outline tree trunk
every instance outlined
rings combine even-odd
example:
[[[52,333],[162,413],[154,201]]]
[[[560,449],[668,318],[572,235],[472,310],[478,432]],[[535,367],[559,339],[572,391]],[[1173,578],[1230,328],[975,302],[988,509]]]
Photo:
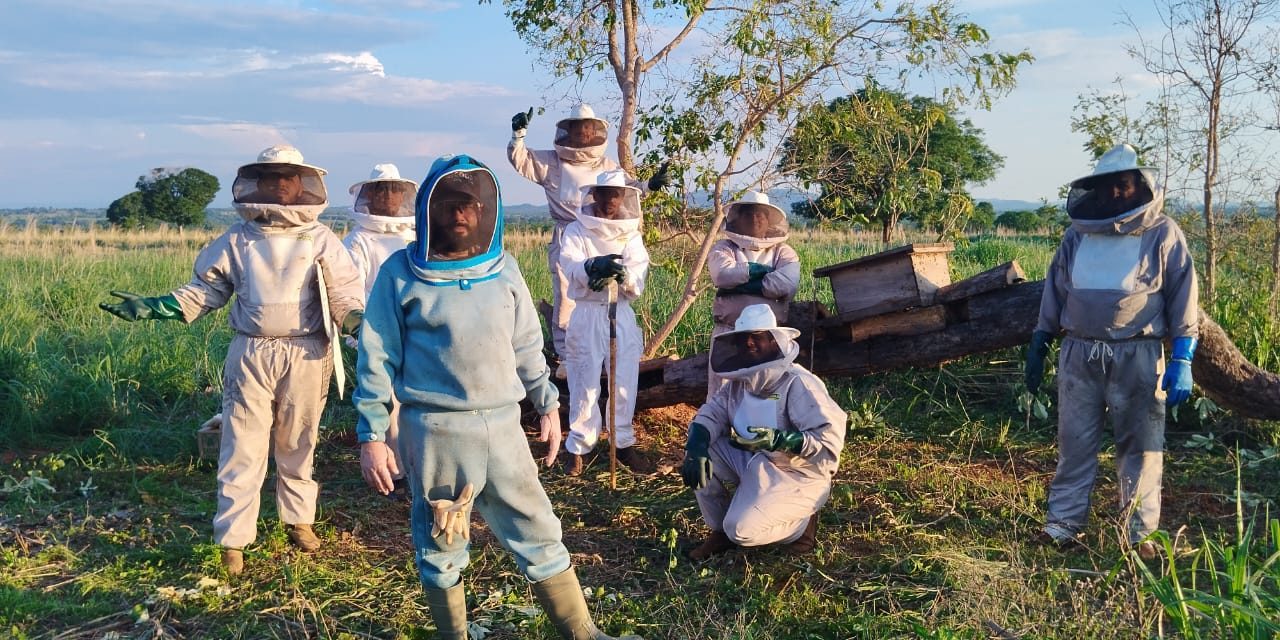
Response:
[[[1037,320],[1044,281],[1023,283],[945,304],[948,326],[940,331],[912,336],[882,336],[851,343],[843,326],[820,319],[823,314],[801,305],[793,305],[790,324],[801,330],[801,354],[796,361],[821,377],[856,377],[913,367],[935,367],[967,356],[1027,344]],[[1200,347],[1193,363],[1193,375],[1201,391],[1220,406],[1248,419],[1280,420],[1280,376],[1259,369],[1247,361],[1224,332],[1202,309],[1200,315]],[[661,370],[649,371],[642,379],[637,395],[637,408],[649,408],[684,403],[699,404],[705,399],[707,379],[707,353],[700,353],[692,357],[668,362]]]
[[[1271,285],[1271,290],[1269,304],[1269,318],[1275,318],[1278,299],[1280,299],[1280,186],[1278,186],[1274,194],[1274,230],[1271,262],[1273,278]]]
[[[619,165],[630,175],[635,176],[632,142],[638,104],[638,94],[641,80],[640,59],[637,41],[637,16],[638,10],[634,0],[622,0],[623,38],[623,62],[621,72],[615,70],[622,99],[622,110],[615,140]]]
[[[663,343],[675,329],[683,317],[696,301],[699,293],[698,285],[711,250],[718,236],[718,230],[724,217],[722,200],[723,190],[728,180],[728,173],[723,173],[718,179],[712,193],[714,213],[710,226],[702,241],[698,254],[687,276],[681,299],[672,313],[645,346],[643,357],[647,359],[653,358]],[[704,395],[706,385],[704,376]]]
[[[1218,137],[1218,119],[1220,105],[1219,88],[1216,83],[1209,104],[1209,119],[1207,128],[1205,164],[1202,189],[1203,203],[1202,213],[1205,224],[1206,257],[1203,278],[1205,299],[1211,303],[1214,299],[1216,291],[1217,228],[1213,208],[1213,188],[1217,178],[1219,142]]]

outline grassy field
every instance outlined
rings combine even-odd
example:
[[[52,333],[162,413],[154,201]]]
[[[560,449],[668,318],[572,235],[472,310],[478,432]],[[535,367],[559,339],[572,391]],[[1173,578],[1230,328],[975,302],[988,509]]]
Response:
[[[1024,638],[1273,637],[1280,610],[1280,525],[1274,520],[1280,481],[1275,425],[1244,422],[1203,402],[1183,408],[1169,429],[1163,524],[1171,534],[1168,559],[1146,567],[1121,549],[1113,458],[1105,452],[1086,547],[1066,552],[1031,545],[1054,464],[1054,413],[1028,420],[1020,407],[1021,353],[1012,349],[940,367],[831,383],[831,391],[851,416],[848,443],[831,501],[822,514],[817,553],[795,559],[764,548],[691,565],[680,552],[706,533],[691,495],[669,468],[678,464],[690,407],[674,407],[638,416],[640,444],[666,463],[655,476],[620,475],[618,492],[608,490],[606,462],[574,480],[548,469],[543,476],[601,627],[657,638]],[[112,288],[157,295],[189,279],[192,258],[215,233],[67,231],[0,226],[0,633],[0,638],[430,638],[434,635],[412,564],[406,506],[372,495],[359,476],[351,406],[331,397],[316,466],[322,489],[318,531],[327,545],[321,553],[304,556],[289,547],[268,495],[246,573],[233,581],[221,573],[209,525],[215,507],[213,467],[196,459],[194,431],[219,405],[221,361],[231,337],[223,311],[198,323],[124,323],[96,309]],[[1272,349],[1280,333],[1267,311],[1266,228],[1261,223],[1232,227],[1221,295],[1212,311],[1249,358],[1273,371],[1280,368]],[[555,638],[511,560],[477,520],[467,589],[475,638]],[[986,237],[960,243],[951,259],[955,279],[1016,258],[1031,278],[1042,278],[1057,240],[1048,234],[1036,237]],[[684,237],[651,241],[655,267],[638,315],[650,331],[668,317],[692,248]],[[872,235],[802,230],[791,238],[807,267],[828,264],[882,250]],[[548,296],[542,236],[515,230],[507,236],[536,298]],[[702,350],[710,327],[710,295],[704,295],[667,347],[678,354]],[[829,301],[830,292],[806,276],[799,297]]]

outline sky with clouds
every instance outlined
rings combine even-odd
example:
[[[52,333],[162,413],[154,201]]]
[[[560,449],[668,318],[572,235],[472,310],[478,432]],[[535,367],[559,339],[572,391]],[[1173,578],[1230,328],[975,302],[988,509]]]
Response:
[[[228,186],[236,168],[273,143],[299,146],[309,162],[327,168],[334,203],[377,162],[395,162],[406,176],[420,179],[431,160],[441,154],[467,152],[487,162],[499,173],[507,203],[542,203],[542,189],[516,176],[504,158],[511,114],[532,104],[550,109],[531,126],[530,146],[549,147],[556,115],[572,104],[514,32],[500,5],[461,0],[6,0],[0,4],[0,206],[103,207],[130,190],[136,178],[153,167],[195,166],[211,172]],[[1059,185],[1089,168],[1082,137],[1069,131],[1069,121],[1076,96],[1091,87],[1106,89],[1120,76],[1127,91],[1138,92],[1154,83],[1123,51],[1133,31],[1122,23],[1121,9],[1129,11],[1139,23],[1155,23],[1150,1],[960,0],[961,9],[990,32],[997,49],[1030,50],[1038,59],[1019,76],[1018,88],[988,112],[969,112],[993,149],[1007,158],[998,179],[975,190],[976,196],[1031,200],[1055,197]],[[230,204],[226,187],[213,205]]]

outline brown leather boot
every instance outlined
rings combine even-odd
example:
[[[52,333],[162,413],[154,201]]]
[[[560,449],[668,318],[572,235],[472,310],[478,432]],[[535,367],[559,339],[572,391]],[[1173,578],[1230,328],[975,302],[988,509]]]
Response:
[[[243,553],[241,549],[224,548],[221,552],[221,563],[228,575],[238,575],[242,573],[244,568],[244,564]]]
[[[428,588],[424,589],[432,619],[437,629],[436,637],[445,640],[468,640],[465,599],[463,584],[460,579],[457,584],[447,589],[440,589]]]
[[[618,462],[626,466],[633,472],[639,474],[648,474],[654,471],[653,464],[642,454],[634,447],[617,448],[616,455]]]
[[[818,514],[816,513],[810,517],[806,526],[800,537],[785,546],[786,553],[793,555],[804,555],[812,552],[816,545],[816,530],[818,519]]]
[[[578,477],[583,473],[586,463],[585,456],[576,454],[566,451],[563,455],[563,467],[565,475],[571,477]]]
[[[314,532],[311,524],[296,524],[289,525],[287,534],[290,542],[304,552],[309,553],[316,551],[321,547],[321,542]]]
[[[687,555],[691,560],[698,561],[703,561],[715,555],[723,553],[738,547],[735,543],[731,541],[723,531],[713,531],[699,546],[689,551]]]
[[[561,637],[567,640],[642,640],[639,636],[629,635],[615,638],[604,633],[594,624],[587,607],[582,588],[573,567],[551,578],[532,584],[535,596]]]

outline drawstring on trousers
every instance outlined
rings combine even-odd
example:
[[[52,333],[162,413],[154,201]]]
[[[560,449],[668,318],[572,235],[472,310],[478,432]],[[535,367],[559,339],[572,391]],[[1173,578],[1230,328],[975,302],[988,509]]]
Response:
[[[1088,358],[1088,363],[1099,359],[1102,369],[1102,373],[1106,375],[1106,363],[1108,359],[1114,360],[1114,352],[1111,346],[1108,342],[1098,340],[1093,342]]]

